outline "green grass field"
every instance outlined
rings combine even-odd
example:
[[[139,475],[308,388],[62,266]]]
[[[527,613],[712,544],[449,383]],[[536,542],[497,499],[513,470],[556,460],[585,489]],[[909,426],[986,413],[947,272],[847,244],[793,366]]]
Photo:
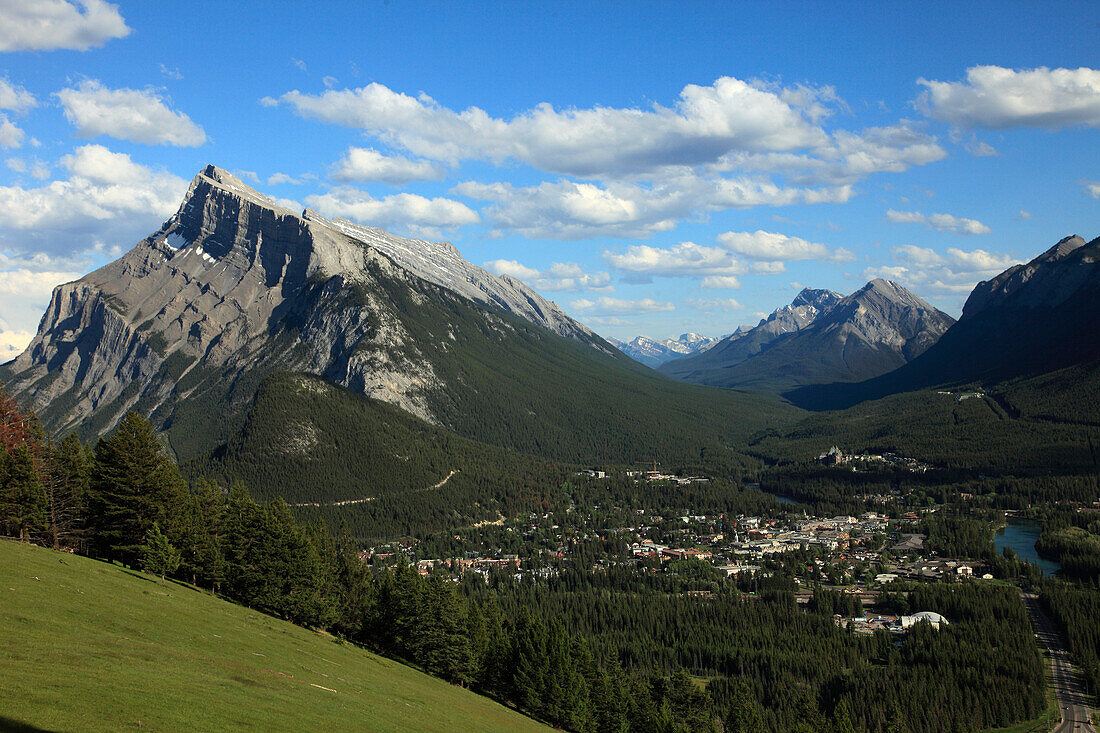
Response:
[[[157,579],[116,566],[4,540],[0,544],[0,730],[49,731],[183,730],[332,731],[428,731],[549,730],[541,725],[493,701],[355,647],[178,584],[161,585]]]

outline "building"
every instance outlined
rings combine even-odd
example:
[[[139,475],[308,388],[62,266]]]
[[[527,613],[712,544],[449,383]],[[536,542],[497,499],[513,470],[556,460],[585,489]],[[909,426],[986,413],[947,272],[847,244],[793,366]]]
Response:
[[[938,613],[930,611],[923,611],[910,616],[902,616],[900,620],[901,628],[907,629],[918,623],[925,621],[931,624],[933,628],[937,630],[942,626],[950,625],[948,620]]]

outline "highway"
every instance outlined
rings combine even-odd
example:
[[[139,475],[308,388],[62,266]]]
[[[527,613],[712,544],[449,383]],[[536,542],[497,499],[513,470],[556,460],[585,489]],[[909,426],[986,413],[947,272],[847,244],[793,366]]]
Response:
[[[1054,729],[1054,733],[1097,733],[1091,722],[1087,696],[1082,679],[1073,665],[1060,635],[1053,624],[1041,609],[1038,598],[1035,594],[1021,592],[1021,596],[1031,618],[1037,637],[1047,650],[1051,659],[1054,688],[1062,722]]]

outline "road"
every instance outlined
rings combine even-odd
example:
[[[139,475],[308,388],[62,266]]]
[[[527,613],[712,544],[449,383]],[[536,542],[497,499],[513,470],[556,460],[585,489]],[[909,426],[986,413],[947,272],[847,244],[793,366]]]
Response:
[[[1097,733],[1091,723],[1087,697],[1081,676],[1073,665],[1060,635],[1053,624],[1041,609],[1038,598],[1035,594],[1021,592],[1021,596],[1031,618],[1037,637],[1048,651],[1051,659],[1054,688],[1062,721],[1054,730],[1054,733]]]

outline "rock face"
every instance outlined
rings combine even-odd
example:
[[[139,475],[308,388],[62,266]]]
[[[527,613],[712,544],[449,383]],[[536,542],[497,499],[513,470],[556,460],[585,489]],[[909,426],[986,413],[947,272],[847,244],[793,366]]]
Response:
[[[1100,238],[1087,243],[1080,236],[1067,237],[1026,264],[1013,266],[990,281],[979,282],[968,298],[960,318],[931,348],[895,371],[860,384],[823,386],[793,391],[787,395],[794,403],[815,409],[835,409],[898,392],[933,386],[979,382],[990,386],[1006,379],[1035,376],[1067,367],[1100,359],[1100,339],[1096,335],[1100,312]]]
[[[916,357],[932,345],[954,320],[895,283],[875,279],[856,292],[844,298],[828,290],[803,290],[791,304],[774,312],[751,331],[730,336],[704,354],[668,362],[660,370],[681,380],[714,386],[780,390],[802,385],[839,381],[853,382],[885,373]]]
[[[301,215],[286,210],[221,169],[209,166],[196,176],[177,214],[121,258],[77,281],[57,287],[37,334],[24,353],[3,367],[8,391],[42,418],[57,434],[79,429],[89,439],[108,430],[130,409],[144,413],[163,426],[171,425],[182,402],[231,402],[250,399],[260,377],[277,369],[316,374],[370,396],[386,400],[430,421],[434,419],[431,397],[443,384],[436,365],[424,352],[423,336],[411,334],[401,307],[390,295],[400,293],[406,307],[440,292],[481,307],[491,322],[496,309],[507,311],[535,325],[611,353],[609,345],[517,280],[497,277],[464,261],[452,245],[405,239],[340,220],[329,221],[308,210]],[[222,439],[231,427],[211,418],[212,440]]]
[[[1095,268],[1088,265],[1095,265],[1095,241],[1089,246],[1081,236],[1073,235],[1064,238],[1052,247],[1026,264],[1015,265],[991,280],[978,283],[965,303],[960,321],[972,320],[986,309],[1009,308],[1018,309],[1057,308],[1090,283],[1094,284]],[[1092,251],[1078,252],[1091,245]]]
[[[633,359],[650,367],[655,368],[672,359],[705,351],[721,340],[717,338],[703,336],[691,332],[682,334],[677,338],[658,340],[639,335],[627,343],[613,338],[607,340]]]

